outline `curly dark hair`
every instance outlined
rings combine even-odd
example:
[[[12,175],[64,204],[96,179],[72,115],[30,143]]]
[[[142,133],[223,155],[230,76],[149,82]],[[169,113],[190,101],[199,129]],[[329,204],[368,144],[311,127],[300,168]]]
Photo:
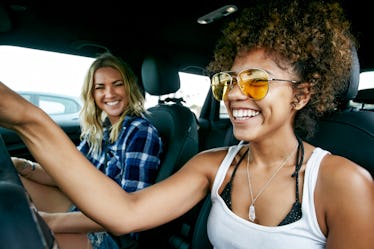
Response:
[[[276,1],[263,1],[258,1],[250,8],[244,9],[238,18],[227,23],[223,31],[222,37],[218,40],[213,59],[206,68],[212,73],[230,70],[236,55],[241,51],[248,51],[254,48],[263,48],[281,68],[289,67],[296,72],[302,83],[311,83],[311,99],[305,107],[297,112],[294,123],[294,129],[305,137],[313,136],[317,119],[336,108],[336,96],[340,94],[346,89],[352,62],[352,48],[357,48],[356,40],[351,32],[351,24],[346,18],[343,10],[338,2],[308,1]]]

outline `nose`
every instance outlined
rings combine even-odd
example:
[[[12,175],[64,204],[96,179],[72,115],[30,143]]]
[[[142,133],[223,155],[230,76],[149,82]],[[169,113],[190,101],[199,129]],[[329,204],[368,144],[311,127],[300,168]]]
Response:
[[[114,88],[112,86],[108,86],[106,87],[104,92],[105,96],[112,96],[114,93]]]
[[[243,94],[238,84],[237,79],[233,77],[233,79],[231,83],[228,87],[227,95],[227,99],[235,99],[242,98],[242,99],[247,97],[247,96]]]

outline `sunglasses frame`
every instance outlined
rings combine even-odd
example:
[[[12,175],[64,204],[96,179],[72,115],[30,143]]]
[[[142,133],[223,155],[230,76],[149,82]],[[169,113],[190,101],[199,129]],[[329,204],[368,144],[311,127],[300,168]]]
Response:
[[[267,94],[269,89],[270,83],[270,81],[291,82],[289,83],[296,84],[300,82],[301,81],[292,80],[288,80],[276,78],[272,78],[268,72],[263,69],[257,68],[248,68],[250,69],[245,69],[237,73],[233,71],[225,71],[219,72],[215,74],[211,77],[211,85],[212,91],[214,98],[218,101],[225,100],[225,96],[227,95],[228,91],[232,89],[236,83],[237,84],[238,84],[240,91],[249,98],[253,100],[260,100],[266,97]],[[267,76],[267,80],[261,80],[267,82],[267,87],[266,92],[263,97],[259,98],[254,98],[250,96],[243,91],[244,86],[245,87],[244,83],[240,81],[240,75],[245,72],[251,70],[252,71],[259,71],[265,75]],[[214,89],[213,80],[216,77],[221,78],[217,76],[222,74],[229,76],[230,81],[221,87],[222,89],[222,94],[219,94],[223,97],[221,99],[217,97],[214,93]],[[234,81],[235,78],[235,83]]]

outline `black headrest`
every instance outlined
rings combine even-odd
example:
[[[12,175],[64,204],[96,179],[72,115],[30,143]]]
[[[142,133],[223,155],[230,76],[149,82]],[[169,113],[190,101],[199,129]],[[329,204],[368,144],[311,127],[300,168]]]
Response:
[[[340,97],[340,102],[342,103],[346,103],[350,100],[352,100],[356,97],[358,90],[359,86],[360,72],[360,66],[357,52],[356,48],[352,48],[352,64],[350,74],[350,76],[348,80],[347,87],[345,91]]]
[[[374,88],[369,88],[371,89],[363,89],[359,90],[357,95],[356,96],[354,100],[354,102],[368,104],[374,104]]]
[[[178,72],[178,68],[170,63],[166,59],[160,58],[162,57],[148,56],[143,62],[141,70],[141,76],[145,91],[150,94],[159,96],[167,94],[174,93],[178,91],[180,87],[180,81]]]

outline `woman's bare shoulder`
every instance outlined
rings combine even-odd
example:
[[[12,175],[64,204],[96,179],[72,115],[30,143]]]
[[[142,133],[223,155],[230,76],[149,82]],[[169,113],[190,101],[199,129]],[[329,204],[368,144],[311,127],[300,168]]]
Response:
[[[319,177],[323,180],[323,179],[327,180],[327,183],[340,183],[344,180],[345,183],[352,181],[356,181],[356,180],[373,182],[373,179],[369,172],[365,168],[346,158],[341,156],[332,154],[329,154],[325,156],[324,160],[322,160],[321,165]]]
[[[328,230],[331,237],[327,240],[346,240],[355,239],[350,235],[357,231],[371,231],[374,227],[374,223],[370,222],[374,217],[374,203],[373,199],[374,193],[374,188],[373,179],[369,172],[359,165],[348,159],[340,156],[330,154],[325,156],[321,163],[316,188],[315,197],[315,202],[318,219],[322,229],[327,233]],[[342,224],[349,224],[349,228],[341,225]]]
[[[346,158],[338,155],[329,154],[322,160],[318,176],[317,184],[320,193],[328,203],[341,203],[346,201],[349,199],[349,202],[355,201],[352,198],[358,198],[356,203],[362,203],[363,199],[369,200],[368,196],[372,196],[374,192],[374,184],[372,176],[366,169]],[[351,197],[347,198],[347,195]]]

